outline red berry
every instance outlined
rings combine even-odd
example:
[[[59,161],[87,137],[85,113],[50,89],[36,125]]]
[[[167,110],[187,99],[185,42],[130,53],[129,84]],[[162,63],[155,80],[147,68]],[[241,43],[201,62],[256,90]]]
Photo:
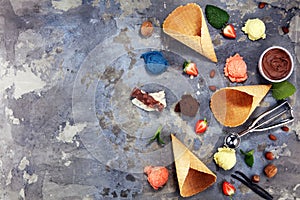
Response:
[[[183,64],[184,69],[183,69],[186,74],[193,76],[197,76],[198,74],[198,69],[195,63],[191,62],[186,62],[188,61],[184,62],[184,66]]]
[[[207,123],[206,119],[202,120],[198,120],[195,126],[195,132],[198,133],[202,133],[206,131],[207,127]]]
[[[228,196],[232,196],[235,192],[236,190],[234,186],[230,183],[226,181],[224,181],[222,187],[222,188],[224,195]]]
[[[228,38],[235,39],[236,37],[236,32],[233,25],[232,24],[228,24],[223,30],[223,32],[222,32],[224,36]]]

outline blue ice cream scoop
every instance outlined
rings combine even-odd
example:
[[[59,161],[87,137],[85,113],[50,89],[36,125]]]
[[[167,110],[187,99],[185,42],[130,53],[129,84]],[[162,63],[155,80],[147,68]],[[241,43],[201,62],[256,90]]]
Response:
[[[157,51],[150,51],[141,55],[141,58],[143,58],[146,65],[146,70],[150,73],[157,75],[163,73],[168,68],[169,64],[167,60],[166,60],[161,52]]]

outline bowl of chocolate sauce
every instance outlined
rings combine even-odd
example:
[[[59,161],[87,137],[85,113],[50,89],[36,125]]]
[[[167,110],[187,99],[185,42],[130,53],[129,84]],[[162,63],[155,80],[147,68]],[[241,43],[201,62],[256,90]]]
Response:
[[[268,48],[264,51],[260,57],[258,65],[259,71],[262,76],[267,80],[270,82],[281,82],[286,80],[290,77],[293,72],[294,65],[292,56],[288,50],[282,47],[278,46],[273,46]]]

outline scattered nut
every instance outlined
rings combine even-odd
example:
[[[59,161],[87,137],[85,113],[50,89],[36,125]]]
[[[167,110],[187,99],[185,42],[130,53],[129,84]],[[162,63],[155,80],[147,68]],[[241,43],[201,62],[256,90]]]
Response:
[[[33,11],[36,13],[40,13],[41,6],[38,4],[34,4],[33,7]]]
[[[212,85],[208,87],[210,88],[209,89],[212,91],[216,91],[216,86]]]
[[[255,175],[252,176],[252,181],[256,183],[258,183],[260,180],[260,176],[255,174]]]
[[[152,24],[152,22],[148,21],[146,21],[142,23],[140,31],[142,36],[143,35],[145,37],[150,37],[152,34],[154,30],[154,28]]]
[[[289,132],[289,127],[285,126],[284,126],[280,128],[282,129],[282,130],[286,132]]]
[[[215,70],[211,70],[210,73],[210,78],[214,78],[215,74]]]
[[[269,134],[269,139],[275,141],[277,140],[277,137],[275,135],[271,134]]]
[[[290,33],[289,32],[289,28],[285,26],[281,28],[283,29],[282,30],[284,34]]]
[[[277,173],[278,169],[277,168],[274,164],[268,164],[264,169],[264,171],[267,177],[270,178],[274,177]]]
[[[56,53],[60,53],[64,50],[60,47],[56,48]]]
[[[259,2],[258,7],[261,9],[263,9],[266,5],[268,3],[264,2]]]
[[[271,152],[266,152],[265,154],[265,158],[268,160],[274,160],[275,157],[273,153]]]

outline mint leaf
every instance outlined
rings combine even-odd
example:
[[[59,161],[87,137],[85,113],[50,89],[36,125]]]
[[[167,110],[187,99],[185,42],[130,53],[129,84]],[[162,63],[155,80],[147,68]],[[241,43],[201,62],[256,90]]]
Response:
[[[277,100],[282,100],[294,94],[296,90],[295,86],[291,83],[287,81],[282,81],[284,82],[277,83],[273,83],[272,86],[271,91],[272,89],[272,96]]]
[[[248,155],[250,156],[245,156],[245,163],[250,167],[252,167],[254,163],[254,156],[252,155]]]
[[[165,142],[161,139],[160,134],[161,134],[162,126],[160,126],[157,130],[154,135],[150,140],[150,143],[154,141],[154,140],[158,140],[156,141],[161,144],[165,144]]]
[[[228,22],[229,18],[229,14],[224,10],[220,8],[213,5],[207,5],[205,9],[205,13],[209,24],[211,24],[214,28],[219,29],[220,29]]]
[[[250,150],[250,151],[246,153],[242,150],[239,151],[245,156],[244,159],[246,164],[250,167],[252,167],[254,163],[254,150]]]

